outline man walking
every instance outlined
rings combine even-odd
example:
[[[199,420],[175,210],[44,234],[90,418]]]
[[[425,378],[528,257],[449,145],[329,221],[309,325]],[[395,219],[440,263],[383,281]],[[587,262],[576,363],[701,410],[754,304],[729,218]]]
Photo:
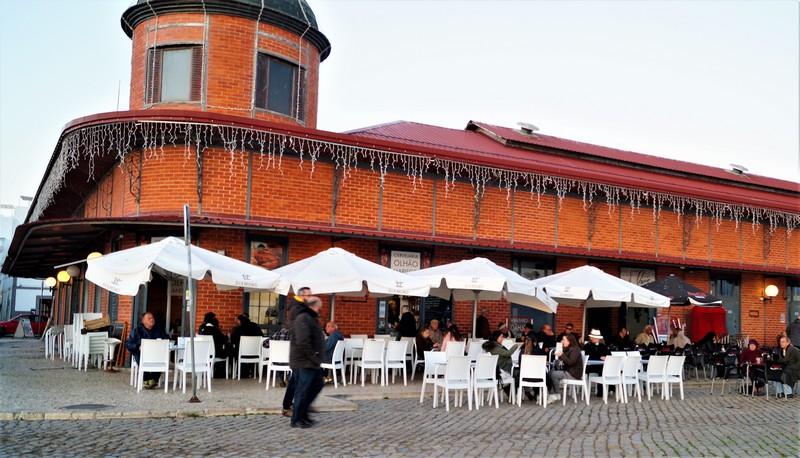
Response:
[[[309,428],[315,423],[308,415],[308,409],[323,387],[323,372],[321,368],[321,363],[325,353],[324,335],[318,321],[321,301],[318,297],[312,296],[307,298],[294,319],[290,345],[290,366],[296,379],[293,411],[290,423],[291,427]]]
[[[276,334],[277,340],[291,340],[291,335],[293,328],[293,321],[297,314],[304,306],[305,302],[311,295],[311,291],[309,287],[302,287],[298,289],[297,294],[288,299],[286,314],[287,318],[281,330]],[[292,417],[292,408],[295,394],[296,382],[296,378],[290,373],[284,397],[282,403],[282,414],[288,417]],[[282,384],[287,383],[281,380]]]

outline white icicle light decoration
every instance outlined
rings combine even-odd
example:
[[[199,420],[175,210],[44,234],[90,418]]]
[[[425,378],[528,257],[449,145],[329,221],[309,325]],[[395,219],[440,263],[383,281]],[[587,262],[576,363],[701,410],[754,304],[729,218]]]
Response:
[[[800,223],[800,215],[743,205],[725,203],[535,173],[487,167],[431,157],[333,143],[279,133],[227,126],[191,123],[155,122],[120,122],[78,129],[66,135],[61,142],[57,157],[37,199],[29,221],[36,221],[51,204],[57,191],[63,187],[65,176],[83,160],[89,162],[89,179],[94,179],[94,158],[101,155],[114,154],[119,163],[136,147],[136,138],[141,136],[144,162],[159,158],[165,146],[176,147],[183,142],[186,162],[198,160],[198,155],[216,139],[230,155],[229,170],[232,176],[236,167],[246,168],[248,152],[260,153],[259,160],[254,166],[258,170],[271,169],[282,170],[282,159],[287,150],[298,154],[301,168],[310,160],[309,176],[313,175],[315,163],[322,155],[329,155],[334,166],[342,171],[342,178],[347,179],[360,162],[368,164],[370,170],[379,172],[381,186],[389,170],[403,170],[410,179],[414,191],[425,173],[443,174],[446,193],[453,188],[458,179],[467,179],[474,188],[476,201],[482,196],[488,186],[494,183],[510,195],[519,187],[530,187],[531,198],[536,197],[538,205],[542,195],[548,190],[554,191],[560,204],[569,191],[574,191],[583,197],[585,210],[598,194],[604,194],[610,211],[626,200],[634,214],[643,205],[653,205],[653,219],[658,218],[662,208],[667,207],[679,215],[694,210],[696,223],[700,221],[705,213],[709,213],[718,227],[726,217],[735,221],[737,229],[741,220],[752,219],[753,232],[764,219],[769,222],[770,234],[781,224],[785,224],[789,235]]]

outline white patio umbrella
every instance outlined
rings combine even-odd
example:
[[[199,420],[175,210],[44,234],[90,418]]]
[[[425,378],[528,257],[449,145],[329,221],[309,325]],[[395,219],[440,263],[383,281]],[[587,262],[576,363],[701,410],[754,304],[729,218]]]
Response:
[[[295,292],[302,287],[309,287],[313,294],[336,294],[348,296],[358,296],[383,297],[393,295],[418,296],[423,297],[429,294],[430,287],[426,281],[412,278],[405,274],[361,258],[343,249],[333,247],[308,258],[283,266],[271,271],[283,277],[275,291],[285,296],[291,287]],[[330,317],[334,314],[334,297],[331,303]]]
[[[586,308],[620,307],[623,302],[629,307],[658,308],[669,307],[670,302],[669,298],[604,272],[596,267],[585,265],[567,271],[533,280],[534,284],[539,288],[543,288],[547,295],[562,304],[573,306],[584,304],[583,328],[585,331]]]
[[[86,278],[101,287],[117,294],[133,296],[137,294],[140,285],[150,281],[152,270],[168,278],[172,274],[188,276],[187,250],[184,240],[174,237],[168,237],[157,242],[111,253],[87,261]],[[272,290],[279,284],[280,275],[268,270],[190,244],[191,260],[191,277],[197,280],[209,278],[222,290],[238,288]]]
[[[454,300],[473,300],[473,317],[472,336],[476,334],[477,304],[478,300],[497,300],[504,296],[509,302],[526,306],[549,313],[556,312],[557,303],[542,292],[537,289],[533,282],[511,270],[500,266],[485,258],[478,257],[473,259],[423,269],[408,273],[412,277],[428,281],[431,286],[431,295],[447,299],[452,295]]]

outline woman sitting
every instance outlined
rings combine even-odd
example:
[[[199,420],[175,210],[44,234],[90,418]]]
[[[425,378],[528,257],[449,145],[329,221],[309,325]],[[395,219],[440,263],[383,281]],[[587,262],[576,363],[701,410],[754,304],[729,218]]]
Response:
[[[580,380],[583,376],[583,364],[580,349],[574,335],[570,334],[566,334],[562,339],[562,352],[556,352],[555,355],[562,366],[562,370],[554,370],[550,372],[552,384],[556,392],[548,397],[548,402],[554,402],[560,400],[561,396],[557,392],[561,389],[560,384],[563,379],[576,380]]]
[[[761,391],[765,380],[765,369],[762,365],[762,357],[757,340],[749,339],[748,347],[741,351],[739,358],[740,370],[744,373],[748,374],[750,385],[754,383],[756,388],[755,395],[762,395]]]
[[[453,323],[446,329],[441,348],[441,351],[446,351],[447,343],[453,341],[460,342],[464,340],[458,329],[457,325]]]
[[[483,350],[490,354],[498,356],[497,363],[497,368],[499,372],[499,379],[505,379],[512,376],[513,367],[512,354],[516,351],[516,347],[509,349],[505,348],[502,344],[504,338],[502,333],[499,329],[491,333],[489,340],[482,345]],[[506,395],[508,396],[510,391],[510,385],[505,385],[503,389]]]
[[[434,350],[434,348],[438,348],[438,344],[433,342],[433,341],[430,337],[430,329],[426,326],[421,329],[416,338],[416,345],[418,356],[418,360],[424,361],[424,352]]]
[[[518,364],[521,365],[522,359],[522,355],[535,355],[544,356],[547,354],[539,347],[536,335],[533,331],[523,334],[522,341],[522,348],[519,354]],[[524,393],[527,399],[534,402],[537,398],[528,389],[524,389]],[[549,377],[547,380],[549,390],[551,387]]]

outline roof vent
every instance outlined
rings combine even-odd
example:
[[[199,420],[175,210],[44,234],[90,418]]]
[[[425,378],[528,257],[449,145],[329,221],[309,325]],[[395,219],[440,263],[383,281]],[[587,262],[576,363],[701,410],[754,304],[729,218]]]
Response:
[[[731,173],[735,175],[744,176],[748,170],[747,168],[741,165],[731,163],[730,166],[731,166],[731,170],[727,170]]]
[[[536,138],[539,138],[534,132],[540,129],[534,125],[530,123],[522,122],[517,122],[517,125],[521,128],[517,131],[524,135]]]

